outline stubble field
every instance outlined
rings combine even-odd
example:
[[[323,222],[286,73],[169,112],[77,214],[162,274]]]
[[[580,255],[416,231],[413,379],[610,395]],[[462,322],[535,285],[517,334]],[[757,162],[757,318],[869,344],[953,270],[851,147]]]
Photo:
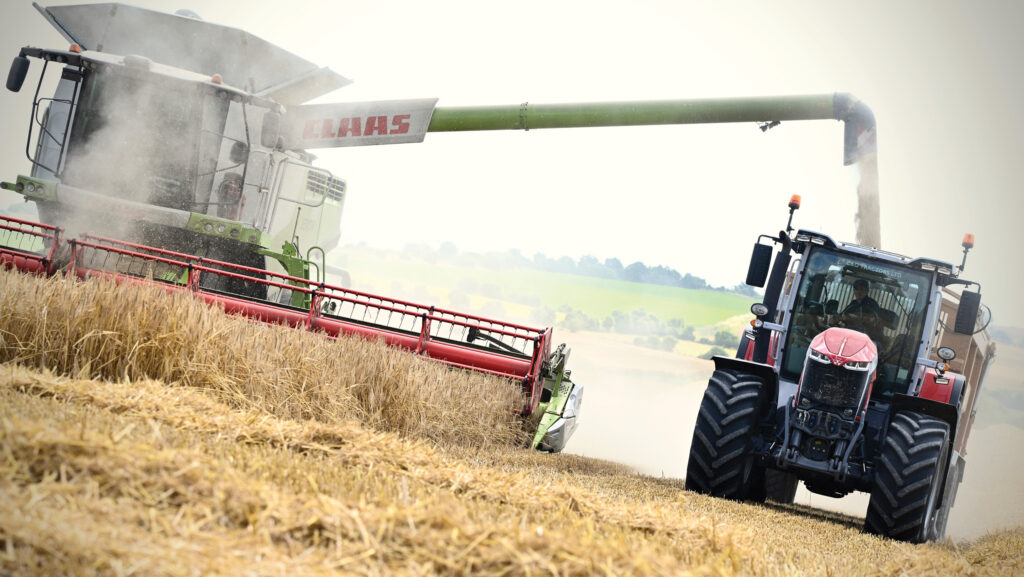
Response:
[[[737,575],[1003,575],[1024,573],[1024,529],[1005,530],[973,541],[912,546],[861,534],[860,519],[798,506],[749,506],[687,493],[679,480],[640,476],[624,466],[579,456],[537,454],[521,448],[523,431],[510,410],[518,391],[504,381],[449,371],[436,364],[365,341],[329,341],[319,336],[230,318],[189,299],[150,288],[38,279],[3,271],[0,283],[0,570],[17,575],[369,574],[536,575],[650,574]]]

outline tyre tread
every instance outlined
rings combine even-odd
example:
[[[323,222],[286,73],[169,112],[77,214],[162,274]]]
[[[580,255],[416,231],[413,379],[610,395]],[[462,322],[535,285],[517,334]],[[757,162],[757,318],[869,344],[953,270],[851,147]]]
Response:
[[[933,486],[941,478],[942,466],[941,460],[950,435],[948,424],[936,418],[912,412],[899,412],[892,419],[881,454],[876,462],[874,485],[864,526],[868,532],[895,539],[912,542],[922,542],[941,536],[928,534],[926,514]]]

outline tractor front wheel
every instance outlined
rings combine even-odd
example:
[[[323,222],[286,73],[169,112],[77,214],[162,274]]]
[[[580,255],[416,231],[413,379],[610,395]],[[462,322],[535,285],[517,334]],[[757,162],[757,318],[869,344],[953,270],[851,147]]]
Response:
[[[904,410],[896,414],[889,426],[882,451],[875,465],[874,482],[865,523],[865,531],[894,539],[916,543],[942,538],[944,529],[938,519],[944,518],[939,499],[948,458],[950,432],[948,423],[932,417]]]
[[[759,435],[758,424],[765,404],[766,386],[760,377],[734,370],[716,370],[710,379],[701,404],[690,450],[686,479],[686,489],[728,499],[761,501],[765,500],[764,469],[756,464],[754,453]]]

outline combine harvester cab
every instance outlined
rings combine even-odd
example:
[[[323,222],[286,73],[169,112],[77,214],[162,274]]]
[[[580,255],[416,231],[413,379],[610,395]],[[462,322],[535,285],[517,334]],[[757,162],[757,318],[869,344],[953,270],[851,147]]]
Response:
[[[295,142],[279,129],[285,110],[291,110],[290,120],[319,111],[301,104],[351,82],[241,30],[205,22],[190,14],[173,15],[122,5],[100,4],[37,8],[72,44],[68,50],[22,49],[13,62],[5,85],[15,93],[23,87],[33,57],[43,63],[30,114],[27,153],[32,172],[1,185],[35,203],[41,222],[0,215],[0,264],[30,273],[53,274],[63,271],[83,277],[105,276],[185,290],[234,314],[337,336],[354,335],[376,339],[459,369],[492,374],[521,384],[524,404],[515,408],[537,426],[532,447],[560,452],[575,429],[583,388],[573,383],[565,366],[568,348],[552,344],[551,329],[537,329],[369,294],[326,282],[326,253],[337,246],[346,182],[317,166],[302,144],[337,146],[420,141],[436,99],[356,105],[350,116],[359,119],[358,139],[351,130],[323,141],[324,125],[313,135],[300,131]],[[53,97],[39,94],[48,77],[57,80]]]
[[[980,315],[980,285],[960,277],[974,236],[964,237],[964,260],[959,267],[927,258],[911,258],[855,244],[839,243],[822,234],[801,230],[790,239],[791,226],[777,237],[766,237],[780,246],[773,265],[771,244],[755,243],[746,284],[765,288],[764,301],[751,306],[756,318],[742,339],[736,358],[717,357],[695,427],[686,477],[687,489],[736,500],[792,502],[800,480],[812,492],[835,498],[860,490],[871,494],[865,525],[867,532],[916,543],[942,538],[964,472],[967,440],[973,423],[977,398],[995,350],[985,331],[991,315]],[[796,197],[790,202],[790,222],[800,200]]]

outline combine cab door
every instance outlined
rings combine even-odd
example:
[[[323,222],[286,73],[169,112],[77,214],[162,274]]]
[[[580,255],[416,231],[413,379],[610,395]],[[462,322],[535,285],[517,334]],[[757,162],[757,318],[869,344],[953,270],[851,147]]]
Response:
[[[42,125],[38,133],[33,157],[35,161],[31,171],[31,176],[48,180],[55,180],[58,173],[62,172],[64,160],[63,152],[69,113],[72,109],[76,95],[78,82],[68,78],[60,78],[53,99],[41,99],[36,106],[45,106],[41,121]]]

